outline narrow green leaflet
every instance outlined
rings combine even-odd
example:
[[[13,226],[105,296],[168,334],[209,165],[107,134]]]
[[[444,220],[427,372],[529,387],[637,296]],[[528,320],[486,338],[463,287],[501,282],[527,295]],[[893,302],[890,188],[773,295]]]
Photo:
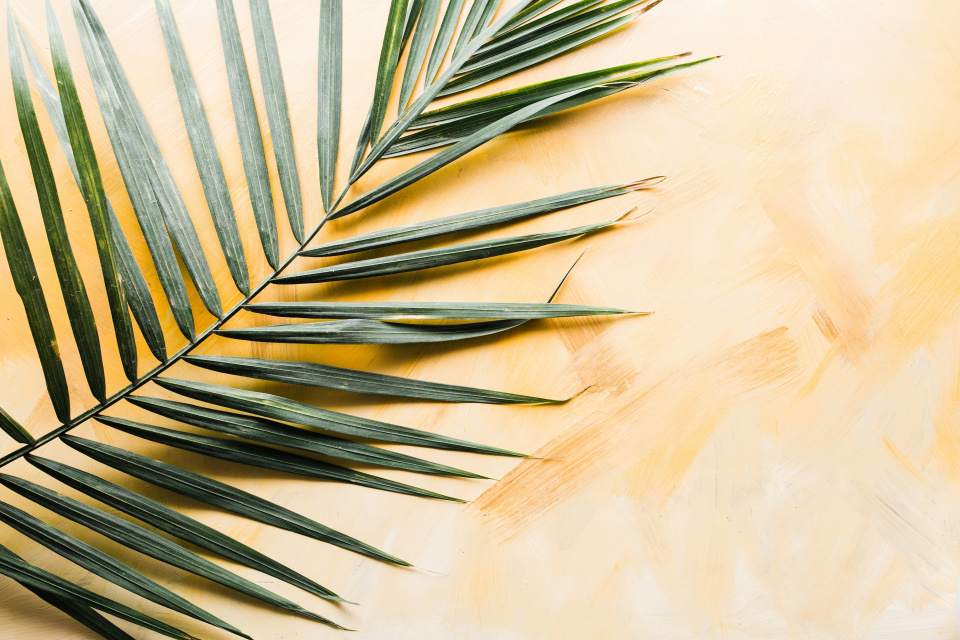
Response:
[[[473,0],[472,4],[454,46],[453,57],[458,57],[475,37],[486,26],[481,23],[483,16],[486,12],[487,6],[493,0]]]
[[[401,52],[405,48],[413,31],[424,5],[424,0],[410,0],[408,4],[406,17],[404,23],[404,29],[400,47]]]
[[[671,61],[690,55],[688,52],[682,54],[652,59],[559,78],[529,85],[479,98],[468,100],[422,114],[411,124],[411,129],[423,129],[433,126],[451,123],[480,116],[503,113],[507,110],[525,106],[548,97],[575,90],[596,86],[642,68]]]
[[[484,28],[489,25],[500,6],[500,0],[487,0],[485,8],[474,34],[476,36]]]
[[[325,212],[331,212],[334,193],[341,125],[342,95],[342,0],[320,0],[320,28],[318,78],[318,131],[317,135],[321,194]]]
[[[236,126],[249,195],[261,242],[268,264],[275,270],[279,264],[279,246],[273,199],[260,126],[234,8],[231,0],[216,0],[218,18]]]
[[[187,356],[184,360],[201,368],[244,377],[361,393],[422,399],[431,401],[500,404],[533,404],[563,402],[563,401],[514,394],[503,392],[418,380],[312,363],[246,358],[207,356]]]
[[[165,339],[148,285],[120,225],[109,199],[106,204],[110,234],[110,240],[117,268],[129,307],[151,351],[158,360],[166,361]],[[63,152],[77,184],[81,182],[58,93],[46,72],[36,52],[19,23],[17,28],[35,84],[49,117]],[[50,29],[51,34],[60,32],[56,29]]]
[[[529,49],[524,48],[518,55],[477,69],[459,76],[448,83],[437,97],[444,97],[478,87],[553,58],[622,27],[635,19],[638,14],[631,14],[626,16],[611,19],[567,36]]]
[[[94,475],[55,461],[27,454],[26,460],[60,482],[173,536],[243,565],[272,576],[322,598],[336,600],[343,600],[333,592],[310,579],[209,526],[139,494],[101,479]]]
[[[560,101],[575,96],[579,91],[574,91],[550,97],[520,109],[498,120],[451,146],[443,150],[354,200],[333,214],[328,214],[328,218],[333,219],[354,213],[383,199],[436,171],[524,121],[533,117]],[[373,150],[367,160],[373,155]]]
[[[584,189],[539,199],[469,212],[411,224],[393,227],[327,243],[304,251],[302,255],[313,257],[337,256],[410,242],[517,221],[652,187],[662,181],[663,177],[654,177],[629,183],[616,184]]]
[[[465,0],[449,0],[427,64],[424,86],[429,86],[436,78],[453,38]]]
[[[166,563],[220,584],[251,597],[320,622],[342,628],[329,620],[305,609],[287,599],[277,595],[144,528],[31,482],[10,475],[0,474],[0,483],[29,500],[129,548]]]
[[[278,302],[274,303],[256,303],[245,306],[246,310],[271,316],[308,319],[348,319],[395,320],[486,320],[490,319],[513,320],[526,320],[620,314],[643,314],[647,312],[634,312],[620,309],[566,304],[546,303],[470,302],[382,302],[364,303],[342,302]]]
[[[125,113],[123,136],[130,138],[135,161],[146,163],[138,168],[158,202],[166,227],[206,308],[218,319],[222,314],[222,305],[210,268],[203,251],[198,235],[155,136],[135,96],[118,58],[98,18],[87,0],[72,0],[76,20],[89,66],[92,58],[90,51],[94,46],[100,50],[100,59],[106,70],[117,104]],[[90,71],[96,85],[97,75]]]
[[[523,457],[517,453],[419,430],[323,409],[271,394],[206,383],[165,378],[157,378],[153,381],[163,388],[192,399],[273,419],[321,429],[330,432],[374,441],[484,454]]]
[[[257,342],[302,344],[416,344],[454,341],[489,336],[515,328],[525,321],[500,320],[459,324],[431,325],[416,325],[368,320],[343,320],[343,321],[267,326],[221,330],[215,333],[224,337]]]
[[[360,131],[357,144],[351,164],[350,171],[351,177],[357,170],[364,158],[364,154],[369,146],[370,142],[372,107],[371,105]],[[332,207],[326,210],[328,216],[331,215],[333,210],[339,202],[339,199]],[[343,195],[339,197],[342,199]]]
[[[0,407],[0,429],[16,441],[22,444],[28,445],[32,444],[36,441],[29,432],[17,421]]]
[[[397,564],[411,566],[407,562],[257,496],[204,476],[118,448],[73,436],[65,435],[60,439],[67,445],[95,460],[144,481],[187,497],[222,508],[245,517],[349,550],[359,554]]]
[[[152,186],[146,149],[130,113],[111,79],[103,56],[82,8],[74,2],[73,9],[96,95],[118,165],[140,227],[151,254],[161,284],[179,329],[191,341],[195,335],[194,319],[189,297],[161,208]],[[52,11],[48,11],[48,28],[59,34],[59,28]]]
[[[97,421],[135,436],[166,445],[207,456],[247,465],[265,468],[318,479],[346,483],[364,487],[421,497],[460,502],[461,500],[357,471],[311,458],[245,442],[197,435],[101,415],[96,417]]]
[[[0,520],[30,538],[56,553],[95,574],[157,604],[246,638],[250,638],[232,626],[177,595],[126,565],[93,547],[61,532],[31,515],[6,503],[0,502]]]
[[[491,52],[500,51],[510,47],[511,43],[524,42],[533,37],[550,31],[552,27],[566,19],[603,4],[606,0],[579,0],[547,15],[496,35],[483,45],[471,60],[471,62]]]
[[[23,303],[31,333],[37,350],[46,384],[57,418],[66,425],[70,419],[69,393],[55,333],[34,263],[3,169],[0,164],[0,235],[15,288]]]
[[[120,261],[116,252],[116,242],[112,240],[115,230],[112,226],[101,176],[93,145],[82,109],[62,37],[58,29],[48,27],[54,70],[60,93],[60,100],[64,122],[77,169],[78,181],[88,212],[93,231],[122,364],[126,376],[132,383],[138,379],[137,365],[138,359],[136,343],[122,281],[122,275],[118,265]],[[53,19],[52,6],[47,2],[48,21]],[[9,38],[16,48],[14,34],[11,28]],[[22,72],[22,62],[19,66]]]
[[[166,636],[178,640],[197,640],[196,638],[158,620],[140,613],[133,609],[69,582],[55,575],[27,563],[4,547],[0,546],[0,573],[7,576],[34,591],[48,594],[52,597],[78,604],[82,604]]]
[[[316,433],[263,418],[221,411],[190,404],[138,396],[132,396],[127,399],[134,405],[161,416],[202,428],[262,443],[305,451],[354,462],[420,473],[470,478],[483,478],[479,475],[366,444]]]
[[[596,232],[609,227],[619,220],[587,225],[567,230],[473,242],[382,257],[343,263],[290,275],[275,280],[279,284],[318,283],[367,278],[416,271],[472,261],[529,250],[582,235]]]
[[[241,239],[238,225],[220,157],[202,99],[187,57],[177,25],[168,0],[155,0],[157,12],[180,106],[204,193],[225,258],[232,277],[238,289],[245,295],[249,294],[250,284],[245,254]]]
[[[304,241],[304,220],[301,188],[290,119],[277,42],[268,0],[249,0],[253,25],[254,37],[267,116],[285,206],[293,234],[299,244]]]
[[[425,0],[413,37],[404,72],[399,97],[399,110],[403,110],[411,98],[425,60],[428,51],[439,14],[441,0]]]
[[[380,55],[371,112],[370,140],[374,142],[378,140],[385,116],[401,50],[403,30],[407,11],[407,0],[391,0],[389,13]]]
[[[7,19],[9,63],[18,118],[39,201],[40,209],[63,299],[89,388],[97,400],[102,401],[106,398],[105,377],[100,343],[92,307],[70,243],[52,170],[36,117],[15,30],[12,8],[8,5]],[[126,313],[125,303],[120,313]]]

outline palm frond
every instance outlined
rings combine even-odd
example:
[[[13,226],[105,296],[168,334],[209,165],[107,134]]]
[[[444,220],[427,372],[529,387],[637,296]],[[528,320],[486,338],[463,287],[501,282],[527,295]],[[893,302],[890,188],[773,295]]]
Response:
[[[661,177],[596,187],[417,222],[308,246],[327,223],[379,203],[524,122],[588,103],[709,59],[680,63],[674,55],[572,75],[433,108],[437,98],[484,86],[617,31],[658,0],[522,0],[504,8],[498,0],[449,0],[441,18],[441,0],[390,0],[371,103],[343,191],[335,193],[341,126],[343,67],[343,6],[341,0],[321,0],[317,115],[318,175],[325,216],[308,229],[279,47],[269,0],[249,0],[258,71],[284,206],[298,247],[282,256],[263,134],[232,0],[215,2],[241,159],[260,240],[272,272],[256,279],[243,246],[239,223],[209,119],[169,0],[154,0],[175,89],[203,193],[233,282],[244,298],[225,311],[204,247],[155,136],[91,0],[68,0],[105,130],[164,298],[157,301],[108,197],[59,23],[49,1],[45,9],[55,85],[20,23],[8,8],[8,54],[17,115],[58,283],[41,283],[9,186],[0,165],[0,236],[59,425],[36,439],[1,409],[0,429],[23,446],[0,460],[0,468],[22,457],[43,474],[99,504],[89,504],[16,475],[0,472],[0,483],[18,496],[139,554],[222,585],[235,593],[339,629],[341,625],[188,549],[190,544],[327,600],[349,602],[319,582],[185,514],[92,472],[37,454],[55,439],[95,462],[154,487],[372,559],[403,567],[412,565],[396,556],[237,487],[123,448],[79,437],[70,432],[91,418],[127,435],[201,456],[318,480],[449,502],[460,499],[377,475],[377,469],[476,480],[482,475],[379,445],[402,445],[495,456],[526,457],[510,450],[332,410],[243,387],[260,380],[378,396],[441,402],[534,405],[567,401],[299,361],[193,353],[211,335],[249,342],[307,344],[426,344],[497,336],[531,321],[554,318],[643,315],[620,309],[553,302],[569,271],[547,302],[437,302],[253,301],[272,285],[344,281],[416,272],[526,251],[614,227],[620,219],[556,231],[469,242],[357,260],[352,254],[509,224],[656,186]],[[57,185],[31,92],[31,78],[88,210],[123,370],[131,384],[119,390],[108,390],[98,327],[108,323],[93,314],[60,203],[64,185]],[[171,611],[246,638],[244,632],[107,553],[12,504],[0,501],[0,521],[85,570]],[[96,633],[115,640],[131,638],[104,614],[175,639],[193,636],[32,565],[0,545],[0,572]],[[59,284],[84,376],[98,403],[72,418],[68,385],[44,291]],[[360,178],[383,159],[441,148],[436,153],[340,205]],[[232,377],[229,386],[170,378],[163,373],[180,362]],[[168,355],[157,303],[166,304],[187,344]],[[315,322],[235,328],[225,324],[243,312]],[[135,409],[202,433],[104,414],[113,406]],[[159,365],[140,375],[132,317]],[[348,261],[285,274],[299,257],[326,258],[349,255]],[[185,278],[214,319],[197,329]],[[178,399],[138,394],[151,382]],[[115,509],[140,523],[110,513],[99,505]]]

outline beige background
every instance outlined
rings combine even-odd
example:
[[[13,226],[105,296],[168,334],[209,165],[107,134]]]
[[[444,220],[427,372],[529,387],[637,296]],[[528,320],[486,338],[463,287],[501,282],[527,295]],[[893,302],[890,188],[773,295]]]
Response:
[[[552,458],[522,462],[428,451],[422,455],[500,478],[499,482],[394,477],[474,500],[466,507],[308,481],[171,452],[91,424],[77,430],[225,479],[413,561],[423,571],[393,568],[148,489],[144,490],[291,565],[363,606],[338,607],[238,568],[285,595],[360,630],[346,635],[261,606],[128,552],[43,511],[41,517],[107,549],[258,638],[624,638],[958,638],[951,608],[960,567],[960,117],[960,10],[949,0],[668,0],[625,31],[504,82],[503,86],[688,50],[722,60],[508,134],[401,194],[329,228],[327,238],[660,173],[670,177],[659,189],[560,213],[489,235],[562,228],[607,219],[634,205],[652,214],[620,230],[506,259],[369,283],[271,290],[264,299],[544,300],[576,256],[586,252],[558,300],[656,311],[654,316],[612,320],[542,322],[502,338],[441,347],[267,347],[213,340],[200,351],[308,360],[556,397],[590,388],[563,406],[515,408],[392,403],[279,385],[258,386],[303,400]],[[238,300],[215,239],[183,127],[157,21],[150,0],[94,0],[187,199],[227,305]],[[266,271],[246,197],[213,1],[174,0],[173,5],[215,131],[257,281]],[[317,2],[273,0],[310,225],[319,220],[315,133]],[[55,426],[21,307],[0,260],[0,403],[37,435]],[[387,0],[347,1],[343,154],[350,154],[370,98]],[[15,114],[6,64],[0,64],[0,154],[30,238],[43,283],[55,283]],[[101,322],[111,388],[123,385],[83,203],[50,134],[51,150],[79,258]],[[0,638],[90,638],[86,631],[6,579],[0,581]],[[114,201],[145,265],[149,264],[102,129],[67,3],[56,2]],[[127,597],[4,529],[1,540],[33,561],[112,596]],[[71,378],[74,412],[91,406],[54,284],[47,289]],[[41,2],[13,0],[14,8],[48,60]],[[246,2],[236,3],[255,87],[259,84]],[[383,162],[359,187],[368,189],[416,159]],[[284,256],[294,248],[275,181]],[[211,639],[228,636],[162,613],[162,617]],[[165,306],[162,313],[171,350],[182,344]],[[64,446],[50,445],[44,455],[78,461]],[[219,380],[183,365],[175,376]],[[37,477],[20,461],[5,471]],[[88,460],[83,467],[121,479]],[[266,321],[242,315],[235,326]],[[154,364],[142,347],[142,371]]]

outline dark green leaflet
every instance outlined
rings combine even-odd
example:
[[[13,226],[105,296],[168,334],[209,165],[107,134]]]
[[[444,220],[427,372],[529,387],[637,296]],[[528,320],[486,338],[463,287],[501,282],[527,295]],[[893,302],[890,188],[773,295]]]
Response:
[[[478,34],[483,28],[489,25],[500,6],[500,0],[487,0],[486,6],[476,29],[474,35]]]
[[[233,280],[239,290],[245,295],[249,294],[250,284],[245,254],[233,206],[220,157],[202,99],[189,63],[173,13],[168,0],[155,0],[156,8],[180,106],[207,204]]]
[[[641,68],[674,60],[691,54],[686,53],[659,58],[617,66],[528,85],[515,89],[461,102],[423,114],[411,124],[411,129],[423,129],[433,126],[451,123],[481,116],[487,116],[530,104],[544,98],[578,89],[588,88],[614,79]]]
[[[333,214],[328,214],[328,218],[333,219],[354,213],[383,199],[436,171],[508,130],[517,124],[533,117],[565,98],[573,97],[577,92],[569,92],[542,100],[514,112],[494,122],[466,138],[443,150],[354,200]],[[415,104],[425,95],[429,95],[429,90],[416,99]],[[372,150],[364,164],[376,153]]]
[[[375,143],[378,139],[386,112],[400,54],[408,0],[391,0],[390,8],[379,61],[371,112],[370,139]]]
[[[475,88],[558,56],[592,40],[599,38],[625,25],[635,19],[637,15],[631,14],[626,16],[611,19],[554,41],[529,49],[524,49],[521,54],[459,76],[448,83],[437,97],[444,97]]]
[[[404,23],[404,29],[400,47],[401,51],[405,48],[417,22],[424,5],[424,0],[410,0],[408,4],[406,17]]]
[[[363,161],[364,155],[370,143],[370,137],[372,110],[372,105],[371,105],[360,131],[357,144],[351,164],[350,171],[351,177]],[[333,214],[333,209],[327,208],[327,216]]]
[[[29,432],[17,421],[0,407],[0,430],[2,430],[17,442],[28,445],[36,441]]]
[[[99,610],[176,640],[197,640],[196,638],[149,616],[69,582],[55,575],[27,563],[4,547],[0,546],[0,573],[15,580],[31,590],[48,594],[56,598]]]
[[[306,451],[344,460],[419,473],[472,478],[483,478],[479,475],[366,444],[320,434],[262,418],[206,408],[190,404],[131,395],[128,399],[134,405],[162,416],[198,427],[272,445]]]
[[[259,342],[305,344],[417,344],[453,341],[488,336],[512,329],[525,322],[514,320],[500,320],[459,324],[433,325],[418,325],[384,322],[373,320],[345,320],[341,321],[286,325],[279,325],[221,330],[216,333],[224,337]]]
[[[199,501],[216,506],[263,523],[287,530],[370,557],[401,565],[410,566],[406,562],[353,538],[311,520],[257,496],[201,475],[104,444],[67,435],[62,437],[62,441],[76,450],[106,465],[152,484]]]
[[[304,251],[302,255],[313,257],[335,256],[369,250],[512,222],[577,206],[599,200],[629,193],[636,190],[652,187],[662,181],[663,177],[654,177],[630,183],[616,184],[584,189],[530,201],[506,205],[389,228],[327,243]]]
[[[48,26],[54,70],[60,92],[60,100],[64,122],[77,170],[78,182],[86,204],[93,231],[122,364],[126,377],[132,382],[137,380],[137,349],[120,270],[115,241],[110,240],[116,232],[112,225],[98,163],[74,81],[72,71],[58,25]],[[47,6],[48,23],[56,20],[48,1]],[[11,30],[10,41],[15,42],[14,36]]]
[[[563,402],[556,400],[412,379],[312,363],[243,358],[208,356],[190,356],[183,358],[191,364],[214,371],[252,378],[361,393],[413,398],[444,402],[464,402],[498,404],[533,404]]]
[[[111,243],[117,267],[129,307],[152,353],[160,361],[166,361],[165,340],[155,306],[145,278],[133,255],[132,250],[123,232],[109,199],[106,203]],[[38,92],[42,100],[63,152],[74,176],[76,183],[80,185],[80,178],[59,97],[36,52],[19,23],[17,23],[18,32]],[[54,28],[47,27],[49,32],[59,34],[58,24],[54,23]]]
[[[299,244],[304,241],[304,220],[301,188],[286,94],[280,62],[277,42],[268,0],[249,0],[261,81],[269,126],[285,206],[293,234]]]
[[[27,588],[44,601],[108,640],[135,640],[128,634],[90,607],[84,604],[35,587],[27,586]]]
[[[160,207],[166,227],[206,308],[218,319],[223,313],[220,298],[198,236],[181,195],[155,137],[124,73],[119,60],[98,18],[87,0],[73,0],[74,11],[81,34],[81,40],[91,40],[84,46],[85,51],[92,46],[98,47],[111,84],[127,120],[125,128],[135,143],[137,158],[148,163],[143,169],[150,168],[146,176]],[[79,22],[87,23],[85,27],[80,27]],[[90,56],[87,52],[88,64]]]
[[[12,8],[8,4],[7,21],[9,63],[18,118],[33,177],[45,230],[64,302],[89,388],[96,399],[102,401],[106,398],[105,378],[101,349],[95,318],[69,239],[52,170],[36,117],[15,30]],[[137,370],[134,363],[134,379]],[[121,311],[126,312],[125,303]]]
[[[311,612],[231,572],[156,534],[122,519],[31,482],[0,473],[0,483],[31,501],[84,526],[129,548],[181,569],[223,585],[251,597],[315,620],[341,628],[327,619]]]
[[[617,220],[560,231],[474,242],[416,251],[378,258],[348,262],[290,275],[275,280],[279,284],[320,283],[383,276],[451,265],[528,250],[601,230],[615,224]]]
[[[335,181],[341,127],[342,91],[342,0],[320,0],[320,30],[318,76],[318,145],[320,182],[323,204],[325,212],[330,212],[334,195]]]
[[[279,254],[278,237],[273,200],[259,120],[232,0],[216,0],[217,11],[235,121],[251,204],[262,244],[268,264],[275,270],[279,264]]]
[[[275,395],[205,383],[156,377],[155,382],[165,389],[192,399],[265,417],[320,429],[333,433],[382,442],[503,456],[525,457],[521,454],[428,432],[319,408]]]
[[[232,626],[170,591],[143,575],[95,548],[65,534],[27,513],[8,504],[0,502],[0,520],[26,536],[93,573],[138,595],[167,608],[249,639],[249,637]]]
[[[224,534],[198,521],[134,492],[85,472],[52,460],[28,455],[26,460],[52,477],[85,494],[174,536],[229,559],[272,576],[322,598],[341,600],[336,594],[306,577]]]
[[[194,318],[187,291],[160,206],[154,193],[148,169],[149,163],[143,142],[129,112],[122,103],[119,92],[110,78],[103,56],[82,8],[74,1],[73,8],[76,22],[99,105],[120,171],[140,227],[151,254],[160,281],[179,329],[191,341],[195,335]]]
[[[246,442],[197,435],[101,415],[96,420],[111,427],[142,438],[203,455],[248,465],[319,479],[353,484],[359,486],[415,496],[460,502],[461,500],[407,485],[318,460]]]
[[[403,110],[412,95],[427,54],[440,10],[441,0],[426,0],[415,30],[403,75],[399,98],[399,110]]]
[[[0,164],[0,235],[15,288],[22,301],[40,361],[46,384],[57,417],[63,424],[70,421],[69,394],[55,333],[33,260],[3,169]]]
[[[465,0],[449,0],[427,64],[424,86],[428,86],[434,81],[448,50],[457,26],[462,9]]]
[[[334,302],[279,302],[275,303],[254,303],[244,307],[249,311],[277,317],[313,319],[348,319],[361,318],[375,320],[460,320],[464,319],[483,320],[491,319],[520,320],[602,315],[644,313],[610,308],[550,303],[444,302],[386,302],[364,303]]]

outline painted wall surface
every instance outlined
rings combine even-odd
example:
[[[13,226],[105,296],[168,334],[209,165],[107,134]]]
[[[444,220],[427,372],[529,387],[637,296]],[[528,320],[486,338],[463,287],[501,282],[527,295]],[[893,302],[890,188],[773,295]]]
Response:
[[[502,83],[501,87],[684,51],[723,59],[510,133],[366,212],[328,227],[327,238],[652,175],[669,177],[659,188],[560,213],[476,237],[565,228],[614,217],[633,205],[647,216],[618,230],[513,257],[379,281],[270,290],[267,299],[544,301],[577,256],[584,254],[557,301],[656,311],[647,317],[539,322],[500,339],[426,348],[250,346],[217,338],[201,351],[305,360],[547,396],[580,395],[560,406],[518,408],[377,402],[344,394],[266,384],[255,386],[309,402],[535,454],[526,462],[428,451],[422,455],[500,479],[496,482],[390,476],[472,500],[460,506],[308,481],[166,450],[90,423],[76,433],[129,447],[237,484],[416,563],[417,571],[394,568],[124,481],[299,569],[362,606],[333,606],[252,572],[236,571],[360,630],[348,637],[377,639],[958,638],[952,608],[960,563],[960,6],[949,0],[668,0],[622,32]],[[214,235],[178,106],[152,1],[94,0],[193,214],[227,305],[238,299]],[[213,1],[172,1],[219,145],[256,280],[266,272],[246,194]],[[320,219],[315,137],[317,2],[272,0],[310,224]],[[37,508],[39,516],[111,552],[258,638],[347,637],[245,600],[129,552]],[[5,261],[0,263],[0,404],[39,435],[55,423]],[[341,154],[349,158],[371,95],[387,0],[345,1],[344,133]],[[0,153],[45,282],[54,282],[4,61],[0,69]],[[90,638],[85,630],[6,579],[0,581],[0,638]],[[109,189],[143,265],[150,264],[108,145],[67,3],[57,2]],[[60,152],[51,152],[78,257],[99,318],[109,327],[106,303],[84,207]],[[126,596],[3,528],[0,539],[30,560],[114,597]],[[28,33],[48,60],[42,2],[11,0]],[[75,412],[94,404],[82,381],[76,349],[63,339]],[[262,122],[266,123],[246,2],[236,2]],[[384,161],[358,187],[368,189],[417,160]],[[57,444],[44,454],[121,479]],[[113,343],[104,339],[111,388],[124,384]],[[70,336],[62,303],[49,294],[59,335]],[[216,381],[224,378],[181,365],[175,376]],[[167,307],[161,308],[171,348],[182,345]],[[228,637],[176,618],[184,628],[211,638]],[[282,256],[295,247],[288,228],[281,223]],[[36,480],[30,465],[18,461],[8,470]],[[233,326],[267,324],[269,319],[242,315]],[[114,415],[144,416],[121,406]]]

